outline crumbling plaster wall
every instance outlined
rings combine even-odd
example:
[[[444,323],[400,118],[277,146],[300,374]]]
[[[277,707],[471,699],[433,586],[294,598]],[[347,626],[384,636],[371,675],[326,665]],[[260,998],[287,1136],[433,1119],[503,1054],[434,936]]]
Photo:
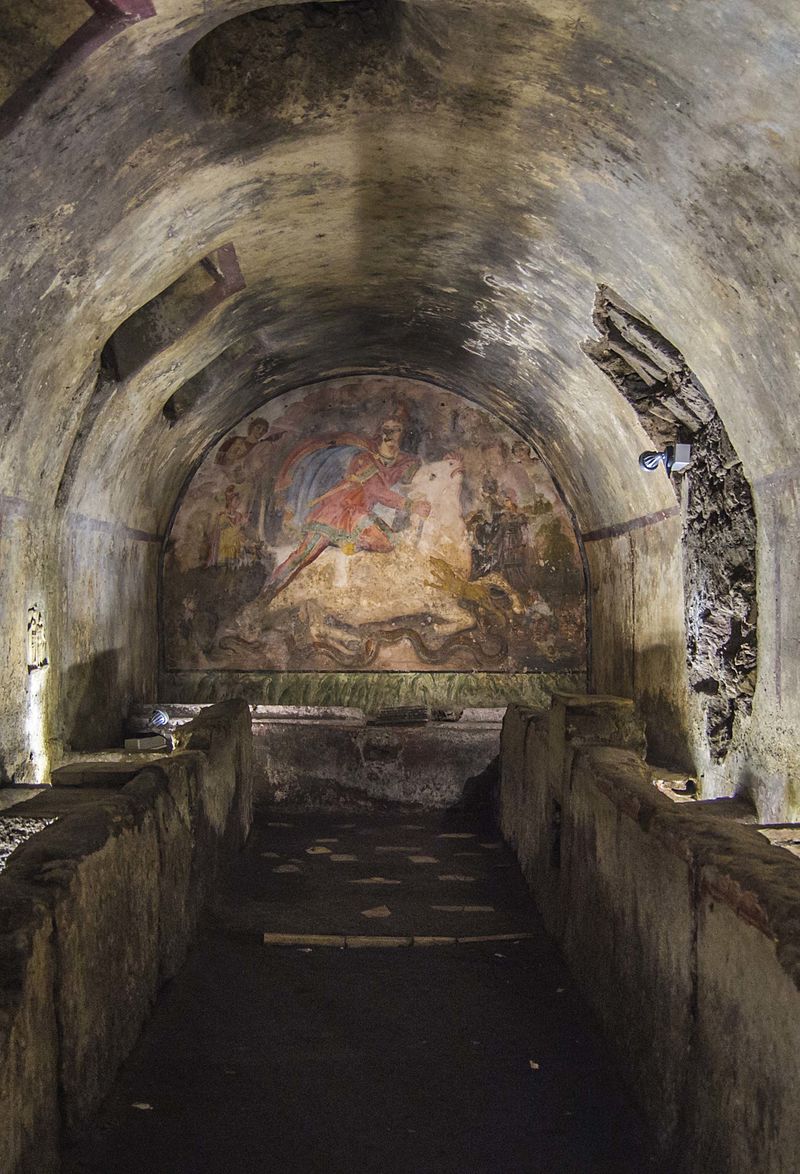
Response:
[[[356,370],[417,374],[463,391],[500,414],[546,454],[585,532],[594,592],[595,684],[641,698],[666,752],[703,763],[704,746],[687,702],[679,596],[680,560],[672,521],[658,517],[675,503],[668,486],[640,477],[635,458],[647,442],[630,408],[581,352],[598,282],[615,287],[677,345],[712,397],[753,486],[759,525],[759,678],[752,724],[713,787],[748,786],[771,815],[798,810],[787,781],[798,767],[796,615],[777,588],[796,578],[798,416],[793,292],[799,281],[795,54],[800,43],[800,14],[785,0],[643,7],[635,0],[410,6],[399,26],[403,52],[372,61],[373,87],[352,103],[324,93],[303,107],[232,117],[204,108],[186,54],[210,28],[254,7],[253,3],[159,0],[158,15],[130,25],[58,76],[14,122],[1,144],[4,221],[0,366],[6,427],[1,444],[4,561],[1,742],[8,771],[21,770],[26,757],[25,689],[16,617],[30,592],[45,589],[51,616],[80,591],[57,536],[89,517],[126,536],[163,534],[177,490],[212,438],[266,397],[315,378]],[[119,324],[211,250],[231,240],[235,245],[247,289],[229,298],[117,388],[93,424],[68,498],[54,515],[56,492],[95,380],[100,347]],[[117,588],[146,603],[154,580],[148,555],[134,569],[99,577],[99,606],[143,648],[136,663],[124,662],[112,707],[155,672],[155,652]],[[46,692],[54,737],[64,725],[58,679],[105,650],[109,628],[75,633],[65,611],[52,630],[73,632],[72,651],[60,640]],[[215,389],[170,426],[161,409],[173,393],[211,362]],[[278,57],[290,92],[294,64]]]
[[[723,762],[734,741],[739,741],[749,721],[756,680],[757,642],[756,568],[756,520],[751,490],[724,426],[704,388],[689,369],[679,351],[611,290],[600,286],[594,318],[601,340],[587,340],[583,347],[634,408],[656,451],[645,455],[670,460],[677,444],[687,445],[691,460],[688,472],[672,480],[682,519],[681,546],[683,561],[686,661],[691,695],[702,732],[702,741],[715,767]],[[661,464],[650,471],[661,477],[668,470]]]

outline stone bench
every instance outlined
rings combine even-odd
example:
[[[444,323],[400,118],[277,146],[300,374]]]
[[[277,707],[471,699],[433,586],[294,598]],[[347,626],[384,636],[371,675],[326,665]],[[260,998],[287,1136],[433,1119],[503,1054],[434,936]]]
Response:
[[[601,698],[591,715],[585,702],[560,697],[549,714],[509,710],[501,755],[500,816],[548,925],[561,944],[580,989],[595,1010],[654,1132],[660,1156],[672,1170],[794,1174],[800,1149],[800,857],[771,844],[800,839],[784,826],[776,835],[756,826],[752,813],[743,802],[676,802],[655,785],[630,703]]]
[[[58,1169],[60,1143],[95,1112],[148,1017],[160,985],[180,969],[221,857],[243,845],[252,819],[252,777],[250,715],[246,703],[233,701],[211,707],[185,728],[182,751],[145,768],[114,792],[52,792],[60,818],[14,851],[0,880],[0,1169],[6,1174],[47,1174]],[[23,806],[48,807],[44,793]],[[80,801],[64,804],[64,794],[81,795]]]

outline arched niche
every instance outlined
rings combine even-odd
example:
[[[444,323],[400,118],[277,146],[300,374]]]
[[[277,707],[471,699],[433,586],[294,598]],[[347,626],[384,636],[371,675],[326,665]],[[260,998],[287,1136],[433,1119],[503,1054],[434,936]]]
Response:
[[[511,699],[539,701],[555,688],[586,688],[586,587],[582,554],[569,514],[541,455],[497,418],[456,393],[415,379],[370,375],[327,380],[286,393],[247,416],[211,448],[187,485],[175,511],[164,551],[161,599],[163,677],[186,698],[207,699],[242,691],[250,701],[322,704],[502,704]]]

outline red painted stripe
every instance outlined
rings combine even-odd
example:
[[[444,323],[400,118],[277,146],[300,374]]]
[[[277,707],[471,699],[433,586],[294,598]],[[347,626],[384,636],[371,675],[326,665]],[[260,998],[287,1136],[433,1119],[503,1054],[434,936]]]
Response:
[[[680,514],[680,507],[676,505],[666,510],[662,510],[652,514],[646,515],[586,532],[581,535],[584,543],[605,540],[621,536],[627,533],[654,525]]]
[[[9,133],[50,84],[67,71],[84,61],[97,49],[113,38],[118,32],[141,20],[156,15],[154,5],[148,0],[86,0],[95,11],[65,42],[54,51],[44,64],[20,85],[0,107],[0,138]]]

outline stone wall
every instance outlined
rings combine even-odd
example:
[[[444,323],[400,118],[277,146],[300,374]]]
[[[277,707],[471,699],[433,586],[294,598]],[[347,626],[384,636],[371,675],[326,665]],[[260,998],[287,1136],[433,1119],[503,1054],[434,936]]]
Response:
[[[31,746],[23,619],[30,603],[41,603],[52,641],[41,735],[58,755],[86,714],[98,739],[119,724],[123,704],[150,695],[156,671],[155,639],[126,639],[154,620],[155,557],[181,487],[211,443],[266,400],[322,378],[359,374],[407,375],[457,390],[503,419],[546,457],[594,550],[594,687],[640,699],[670,754],[691,748],[683,729],[694,720],[686,678],[682,583],[674,497],[665,478],[639,476],[635,459],[648,442],[629,403],[582,351],[598,279],[616,289],[681,352],[712,398],[753,490],[758,522],[759,677],[748,727],[726,756],[719,789],[748,784],[763,810],[791,817],[800,807],[794,782],[800,765],[798,611],[781,597],[796,580],[800,515],[795,293],[800,283],[800,254],[788,247],[798,220],[795,59],[800,43],[800,8],[783,0],[659,6],[643,23],[639,0],[499,5],[387,5],[370,35],[361,22],[373,5],[244,14],[241,0],[120,4],[146,18],[108,21],[104,35],[74,45],[5,119],[0,175],[7,265],[2,271],[0,490],[0,614],[0,770],[25,779]],[[231,244],[247,285],[188,326],[105,394],[96,394],[105,343],[215,252]],[[6,3],[1,94],[8,95],[91,11],[81,0]],[[89,526],[74,560],[62,554],[61,530]],[[60,678],[76,678],[86,703],[73,714]],[[330,58],[320,50],[352,32],[362,38]],[[244,62],[235,53],[258,23],[261,35]],[[290,54],[273,33],[298,33]]]
[[[654,785],[652,773],[643,760],[641,735],[630,703],[604,699],[560,697],[549,713],[510,709],[504,726],[501,759],[500,817],[550,929],[559,940],[577,982],[619,1053],[620,1064],[652,1125],[660,1154],[671,1169],[744,1174],[756,1170],[785,1174],[795,1170],[800,1149],[800,1111],[795,1093],[800,1074],[796,1027],[800,1006],[800,974],[796,912],[800,898],[800,862],[794,854],[771,846],[758,828],[730,819],[731,805],[717,801],[676,803]]]
[[[0,880],[0,1169],[11,1174],[57,1171],[60,1141],[94,1113],[149,1014],[160,985],[180,969],[221,856],[242,846],[249,830],[252,808],[250,710],[239,700],[212,707],[181,729],[180,750],[160,764],[146,768],[114,795],[87,802],[27,841],[13,853]]]
[[[447,720],[430,711],[432,719],[404,724],[372,724],[360,708],[260,705],[252,708],[254,797],[256,802],[316,808],[333,808],[387,801],[412,803],[435,808],[473,801],[483,794],[497,765],[504,708],[473,708],[451,711]],[[195,704],[158,702],[158,707],[169,715],[171,731],[179,731],[205,707]],[[135,727],[143,726],[154,706],[133,706],[130,719]]]

